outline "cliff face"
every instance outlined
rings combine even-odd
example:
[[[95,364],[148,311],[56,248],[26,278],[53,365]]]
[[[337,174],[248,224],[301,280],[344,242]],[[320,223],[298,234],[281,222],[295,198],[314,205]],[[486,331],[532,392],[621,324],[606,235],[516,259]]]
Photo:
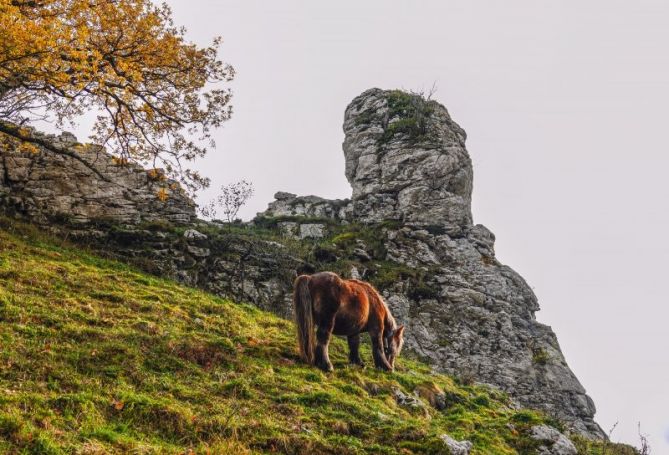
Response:
[[[298,197],[288,193],[278,193],[268,210],[246,225],[226,227],[193,219],[189,201],[177,199],[160,207],[147,197],[155,192],[146,181],[131,193],[117,193],[132,209],[105,213],[105,223],[116,222],[114,229],[102,229],[92,212],[58,225],[52,215],[80,205],[49,204],[34,188],[47,186],[50,192],[64,184],[58,195],[81,201],[88,197],[78,187],[98,184],[94,181],[64,185],[72,179],[64,172],[48,178],[50,154],[28,157],[32,164],[15,166],[16,156],[7,151],[0,153],[6,174],[15,175],[3,184],[5,208],[33,219],[41,219],[48,210],[51,228],[67,233],[108,254],[129,260],[155,273],[172,277],[218,294],[249,302],[284,316],[291,316],[291,280],[298,273],[327,269],[371,281],[380,289],[397,319],[407,325],[407,347],[431,362],[436,369],[466,380],[487,383],[505,391],[523,406],[542,409],[582,434],[602,438],[606,436],[594,421],[595,406],[567,365],[552,329],[536,321],[537,298],[522,277],[494,257],[494,235],[482,225],[473,225],[471,211],[472,165],[465,147],[465,134],[440,104],[403,92],[372,89],[355,98],[346,110],[344,126],[346,175],[353,188],[352,199],[332,201],[314,196]],[[18,179],[16,169],[42,169],[39,173]],[[134,172],[121,167],[122,181]],[[174,220],[186,226],[154,222]],[[115,195],[110,203],[125,207]]]

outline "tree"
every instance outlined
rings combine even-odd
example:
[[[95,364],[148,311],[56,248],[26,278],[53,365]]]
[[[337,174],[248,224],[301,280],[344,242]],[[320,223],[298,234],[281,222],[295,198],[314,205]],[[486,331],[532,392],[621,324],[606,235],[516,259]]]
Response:
[[[149,0],[0,0],[0,140],[43,147],[55,153],[68,154],[86,163],[86,155],[54,146],[24,127],[37,119],[53,120],[59,128],[89,111],[98,114],[90,140],[105,146],[122,162],[134,162],[164,169],[167,175],[178,180],[192,191],[208,184],[208,180],[184,166],[186,162],[202,156],[213,146],[211,131],[229,118],[231,92],[217,84],[233,79],[234,69],[217,59],[220,38],[216,38],[209,47],[199,47],[185,40],[185,29],[175,27],[167,4],[156,6]]]
[[[243,207],[254,193],[253,184],[245,180],[242,180],[238,182],[221,186],[220,193],[217,197],[206,204],[199,210],[204,217],[213,218],[217,215],[218,208],[222,208],[224,214],[228,223],[232,223],[236,218],[241,207]]]

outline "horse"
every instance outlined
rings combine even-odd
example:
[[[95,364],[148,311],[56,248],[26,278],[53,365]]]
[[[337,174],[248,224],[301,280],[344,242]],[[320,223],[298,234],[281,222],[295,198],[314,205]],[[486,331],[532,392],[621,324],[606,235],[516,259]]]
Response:
[[[349,350],[349,363],[365,366],[359,355],[360,334],[369,331],[373,349],[373,357],[376,368],[387,371],[393,371],[395,359],[400,355],[404,342],[404,325],[398,326],[378,291],[369,283],[353,279],[345,280],[331,272],[320,272],[312,275],[300,275],[295,279],[293,300],[300,356],[305,363],[316,366],[326,372],[332,371],[333,367],[328,355],[328,346],[332,334],[347,336]]]

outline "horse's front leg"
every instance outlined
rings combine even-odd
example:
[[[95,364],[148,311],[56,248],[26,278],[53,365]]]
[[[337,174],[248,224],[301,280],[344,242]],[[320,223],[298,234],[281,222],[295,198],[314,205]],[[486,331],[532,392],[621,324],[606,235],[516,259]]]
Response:
[[[349,349],[349,362],[363,367],[365,366],[363,361],[361,359],[359,354],[360,338],[360,333],[348,336],[347,338]]]
[[[376,368],[378,368],[387,371],[392,371],[393,367],[391,366],[386,358],[383,347],[383,339],[382,330],[377,333],[370,332],[373,350],[373,356]]]
[[[318,326],[316,334],[317,344],[315,350],[314,362],[316,366],[324,371],[328,372],[333,370],[333,366],[329,358],[328,348],[335,321],[335,315],[332,315],[332,317],[324,318],[321,325]]]

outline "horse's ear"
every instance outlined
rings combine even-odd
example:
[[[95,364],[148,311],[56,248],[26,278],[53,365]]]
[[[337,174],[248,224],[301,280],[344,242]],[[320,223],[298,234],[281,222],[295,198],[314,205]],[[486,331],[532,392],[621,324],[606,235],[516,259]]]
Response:
[[[402,337],[404,330],[405,326],[404,325],[400,325],[395,331],[393,335],[394,337],[398,338]]]

